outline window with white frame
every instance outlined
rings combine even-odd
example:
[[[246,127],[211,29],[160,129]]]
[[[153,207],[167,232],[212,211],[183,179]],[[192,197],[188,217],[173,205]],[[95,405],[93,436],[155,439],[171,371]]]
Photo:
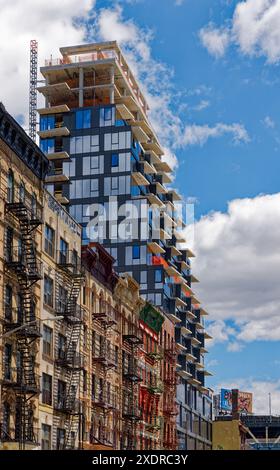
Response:
[[[104,180],[104,196],[129,194],[130,192],[130,176],[124,176],[126,175],[122,176],[118,176],[110,178],[111,177],[105,177]]]
[[[117,173],[122,172],[130,172],[131,168],[131,154],[127,152],[128,153],[112,153],[111,156],[111,171],[112,173],[117,172]]]
[[[63,162],[63,174],[66,176],[70,177],[74,177],[76,174],[76,159],[74,159],[70,162]]]
[[[126,132],[121,132],[109,133],[104,135],[104,150],[107,151],[114,150],[127,149],[131,148],[131,131],[124,131]]]
[[[104,155],[98,155],[94,156],[89,156],[83,157],[83,175],[88,175],[103,174],[104,172]]]
[[[73,199],[80,199],[93,197],[97,197],[99,194],[99,180],[97,179],[85,179],[81,180],[75,180],[71,182],[70,189],[70,198]]]
[[[85,153],[98,152],[99,150],[99,135],[85,135],[83,136],[79,136],[71,137],[70,142],[70,154]]]
[[[110,126],[114,126],[115,124],[115,107],[106,107],[104,108],[100,108],[100,126],[103,127]]]

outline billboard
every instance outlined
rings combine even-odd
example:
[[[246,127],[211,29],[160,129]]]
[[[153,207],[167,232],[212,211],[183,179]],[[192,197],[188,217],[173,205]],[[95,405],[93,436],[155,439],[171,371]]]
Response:
[[[251,414],[253,411],[253,405],[252,407],[253,401],[253,394],[248,392],[246,392],[238,391],[238,411],[242,414]]]
[[[224,411],[231,412],[232,410],[232,391],[228,389],[221,389],[221,395],[220,393],[221,400],[220,405],[221,403],[221,410]]]
[[[253,394],[248,392],[244,392],[237,389],[237,409],[239,413],[244,414],[252,414],[253,410]],[[232,390],[228,389],[221,389],[220,398],[220,407],[221,411],[231,413],[232,411],[232,407],[233,395]],[[233,398],[236,400],[236,393]]]

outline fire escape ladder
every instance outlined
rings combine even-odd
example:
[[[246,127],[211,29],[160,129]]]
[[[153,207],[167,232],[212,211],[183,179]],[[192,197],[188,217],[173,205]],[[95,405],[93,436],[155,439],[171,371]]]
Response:
[[[24,443],[30,441],[36,442],[33,426],[33,415],[32,404],[29,402],[31,398],[39,393],[39,383],[35,371],[35,359],[31,352],[31,347],[33,342],[40,337],[40,331],[39,326],[36,321],[33,285],[41,278],[39,266],[40,266],[36,256],[36,250],[33,232],[42,222],[40,217],[35,216],[33,211],[29,209],[24,201],[19,201],[5,204],[5,213],[10,214],[17,220],[21,237],[21,244],[15,252],[12,248],[9,252],[6,262],[6,267],[14,272],[17,276],[20,298],[20,318],[19,323],[26,326],[16,332],[17,346],[21,359],[20,366],[17,370],[19,386],[17,390],[17,417],[15,425],[15,439],[19,441],[20,448],[24,448]]]
[[[30,353],[30,341],[25,337],[21,337],[23,338],[18,338],[18,349],[21,354],[21,360],[22,374],[21,378],[24,389],[30,393],[36,394],[38,391],[38,385],[36,380],[36,376],[34,368],[34,362],[33,357]]]
[[[65,437],[63,445],[63,449],[68,449],[73,448],[77,436],[80,432],[81,427],[81,414],[80,403],[77,397],[80,383],[80,373],[83,367],[82,361],[82,357],[79,353],[79,348],[81,336],[81,328],[82,320],[80,308],[78,304],[78,300],[84,278],[84,274],[79,269],[77,263],[68,262],[70,253],[67,253],[66,262],[59,263],[60,271],[57,275],[59,280],[59,285],[67,291],[65,299],[65,304],[61,303],[60,294],[57,290],[57,305],[61,305],[58,311],[59,315],[63,315],[65,321],[67,325],[66,342],[65,352],[59,357],[58,362],[59,366],[68,370],[68,374],[67,385],[65,395],[62,400],[62,405],[60,412],[65,413],[66,417],[66,422]]]

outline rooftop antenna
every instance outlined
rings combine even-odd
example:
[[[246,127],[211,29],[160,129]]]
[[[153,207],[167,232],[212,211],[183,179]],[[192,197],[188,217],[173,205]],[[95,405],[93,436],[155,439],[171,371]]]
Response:
[[[37,107],[37,79],[38,57],[38,44],[37,40],[30,40],[30,72],[29,95],[29,135],[32,140],[36,141],[36,129],[37,121],[36,117]]]

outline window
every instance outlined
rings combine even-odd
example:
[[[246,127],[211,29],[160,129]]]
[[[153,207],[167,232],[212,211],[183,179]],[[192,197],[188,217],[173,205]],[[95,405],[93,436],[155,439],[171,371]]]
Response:
[[[117,154],[112,154],[111,157],[111,166],[114,167],[118,167],[119,165],[119,155]]]
[[[67,261],[68,249],[68,243],[62,238],[60,238],[60,246],[59,259],[59,263],[65,265],[66,265]]]
[[[13,230],[12,228],[8,226],[6,229],[6,234],[5,232],[6,238],[6,244],[5,249],[6,259],[7,261],[11,261],[13,256]]]
[[[70,177],[74,177],[76,174],[76,160],[74,157],[71,162],[65,161],[67,162],[63,162],[63,174],[66,176]]]
[[[132,255],[133,259],[140,259],[140,245],[134,245],[132,248]]]
[[[5,319],[10,320],[12,320],[12,288],[10,285],[6,285],[5,288],[5,296],[4,300],[5,314]]]
[[[49,405],[52,405],[52,376],[49,375],[45,373],[43,373],[42,376],[42,403]]]
[[[55,128],[55,117],[51,115],[47,116],[42,116],[40,119],[40,131],[43,131],[53,129]]]
[[[104,196],[110,196],[129,194],[130,192],[130,176],[117,176],[112,178],[108,177],[104,177]]]
[[[124,132],[119,132],[104,134],[104,150],[106,151],[115,150],[126,149],[130,149],[131,147],[131,131],[128,131]]]
[[[64,403],[67,396],[66,391],[66,382],[62,381],[63,380],[58,380],[57,387],[57,399],[59,407],[62,407]]]
[[[98,152],[99,150],[99,135],[84,135],[86,136],[81,136],[71,137],[70,140],[70,154],[85,153]]]
[[[67,341],[65,336],[59,333],[58,336],[58,357],[59,359],[63,359],[65,355]]]
[[[49,277],[46,274],[44,277],[44,303],[49,306],[52,307],[53,307],[53,280]]]
[[[43,354],[49,357],[52,357],[53,337],[53,330],[49,327],[47,325],[43,325]]]
[[[155,283],[161,283],[162,281],[162,270],[158,269],[156,269],[154,273],[155,277]]]
[[[49,138],[51,139],[41,139],[40,142],[40,148],[43,152],[47,154],[52,153],[54,153],[55,149],[55,142],[54,138]]]
[[[4,438],[9,436],[10,432],[10,419],[11,411],[10,404],[6,402],[4,402],[3,409],[3,417],[2,430],[3,436]]]
[[[59,450],[63,449],[64,447],[66,434],[65,429],[59,428],[57,428],[57,438],[56,449]]]
[[[117,190],[119,186],[119,178],[117,177],[112,177],[111,180],[111,190]]]
[[[80,129],[91,128],[91,110],[89,109],[84,109],[86,110],[82,110],[76,111],[76,129]]]
[[[55,239],[55,233],[53,229],[48,225],[46,223],[45,228],[45,252],[51,256],[52,257],[54,257],[54,251],[55,245],[54,247]]]
[[[35,193],[33,191],[31,198],[31,214],[33,218],[36,217],[37,211],[37,198]]]
[[[25,198],[25,186],[23,182],[20,183],[19,192],[19,198],[20,202],[24,202]]]
[[[115,153],[111,154],[111,171],[112,173],[117,172],[130,172],[131,168],[131,156],[130,152],[123,152],[119,153]]]
[[[12,351],[12,345],[10,344],[5,344],[4,349],[4,376],[6,380],[10,380],[11,378],[11,369]]]
[[[86,198],[97,197],[99,194],[99,180],[97,179],[86,179],[82,180],[73,180],[70,186],[70,199],[82,199]]]
[[[13,170],[9,170],[8,177],[7,199],[8,203],[12,203],[14,200],[14,175],[12,171]]]
[[[42,450],[50,450],[51,448],[51,426],[46,424],[42,424],[42,433],[41,446]]]
[[[95,156],[88,156],[83,158],[83,175],[85,176],[89,175],[102,174],[104,173],[104,155],[97,155]]]
[[[108,126],[114,126],[115,124],[115,108],[113,107],[107,107],[105,108],[100,108],[100,125],[101,127]]]

